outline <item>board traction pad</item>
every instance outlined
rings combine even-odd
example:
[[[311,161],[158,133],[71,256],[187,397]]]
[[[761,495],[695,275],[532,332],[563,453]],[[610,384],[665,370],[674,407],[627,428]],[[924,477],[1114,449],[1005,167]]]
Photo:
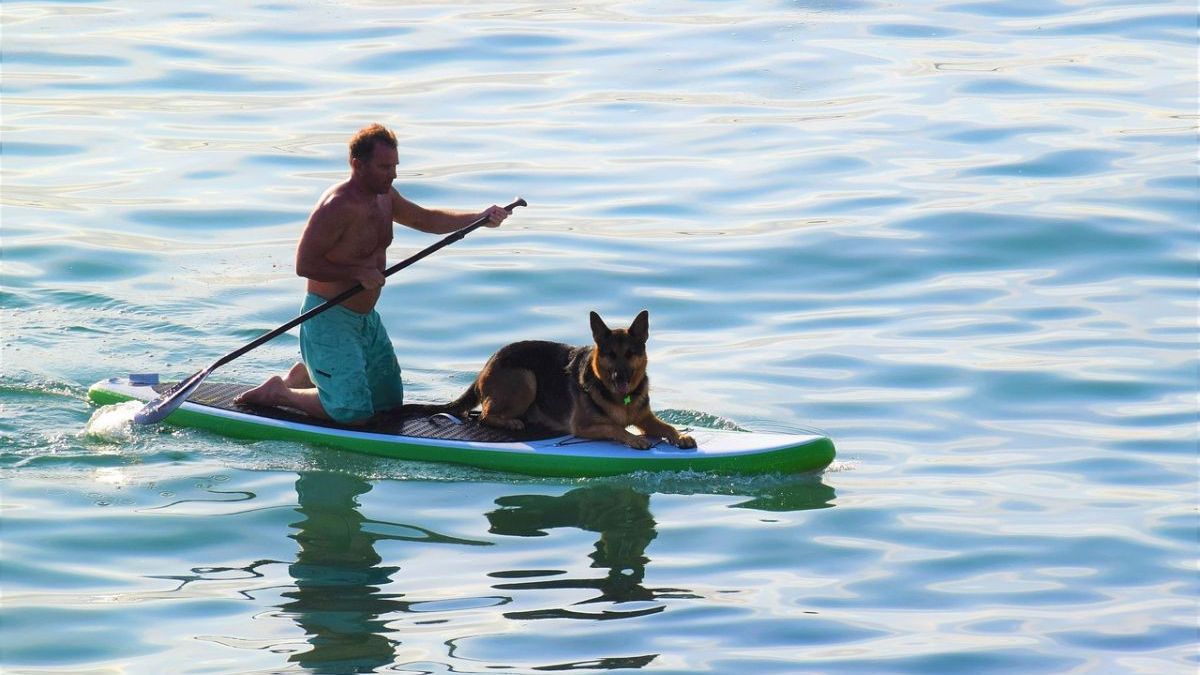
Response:
[[[460,425],[442,417],[432,417],[421,415],[402,416],[395,413],[381,413],[364,424],[356,426],[316,419],[291,408],[238,404],[234,403],[234,398],[253,387],[241,384],[203,382],[187,397],[189,403],[266,418],[327,428],[418,438],[495,443],[507,443],[549,439],[564,436],[547,429],[529,428],[519,432],[492,428],[478,422],[478,413],[473,412]],[[177,383],[162,383],[152,387],[160,395]]]

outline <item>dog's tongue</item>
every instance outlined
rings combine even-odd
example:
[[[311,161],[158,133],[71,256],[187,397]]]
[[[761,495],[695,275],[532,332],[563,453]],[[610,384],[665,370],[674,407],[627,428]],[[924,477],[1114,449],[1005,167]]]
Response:
[[[628,382],[616,381],[614,383],[614,388],[617,393],[623,396],[628,394],[630,390],[630,385]]]

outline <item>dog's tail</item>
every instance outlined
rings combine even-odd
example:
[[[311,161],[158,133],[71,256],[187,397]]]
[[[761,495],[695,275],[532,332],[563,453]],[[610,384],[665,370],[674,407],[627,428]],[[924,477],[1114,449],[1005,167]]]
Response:
[[[466,391],[455,401],[445,404],[403,404],[399,409],[401,414],[410,415],[433,415],[447,412],[461,418],[481,402],[475,385],[473,382]]]

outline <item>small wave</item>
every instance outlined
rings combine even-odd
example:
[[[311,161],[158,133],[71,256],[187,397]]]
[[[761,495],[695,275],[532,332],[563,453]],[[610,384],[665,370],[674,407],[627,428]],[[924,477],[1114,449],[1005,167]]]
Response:
[[[658,416],[668,423],[680,426],[688,426],[733,431],[749,431],[730,419],[694,410],[665,409],[657,412]]]
[[[117,404],[102,406],[95,411],[85,426],[83,435],[87,438],[121,443],[134,440],[137,436],[133,420],[136,413],[145,405],[139,401],[127,401]]]
[[[76,399],[81,396],[81,388],[76,384],[61,380],[47,378],[23,371],[0,374],[0,399],[8,399],[15,396],[20,397],[28,396]]]
[[[849,460],[845,461],[834,461],[822,472],[825,474],[846,472],[856,470],[860,464],[860,460]]]

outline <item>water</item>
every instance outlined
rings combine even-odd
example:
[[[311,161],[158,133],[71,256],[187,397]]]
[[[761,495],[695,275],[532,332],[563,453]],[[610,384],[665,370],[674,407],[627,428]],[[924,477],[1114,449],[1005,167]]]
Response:
[[[1197,590],[1197,7],[1185,2],[837,2],[371,3],[132,3],[32,1],[3,3],[3,347],[0,374],[0,489],[3,497],[0,666],[8,673],[533,672],[562,669],[732,673],[1196,672]],[[363,457],[286,443],[243,443],[185,429],[128,427],[120,410],[95,410],[85,399],[89,383],[129,371],[185,376],[296,314],[303,284],[290,272],[295,239],[318,194],[346,174],[345,143],[353,129],[378,119],[401,135],[400,192],[428,206],[477,209],[522,195],[531,203],[499,230],[480,231],[391,279],[380,307],[417,400],[456,394],[495,347],[523,337],[585,342],[590,309],[618,324],[649,308],[654,406],[671,421],[770,430],[821,428],[837,442],[840,459],[822,476],[735,478],[645,475],[582,481],[543,480]],[[291,334],[222,367],[212,379],[253,381],[289,366],[298,349]],[[393,261],[433,241],[429,236],[398,230]]]

